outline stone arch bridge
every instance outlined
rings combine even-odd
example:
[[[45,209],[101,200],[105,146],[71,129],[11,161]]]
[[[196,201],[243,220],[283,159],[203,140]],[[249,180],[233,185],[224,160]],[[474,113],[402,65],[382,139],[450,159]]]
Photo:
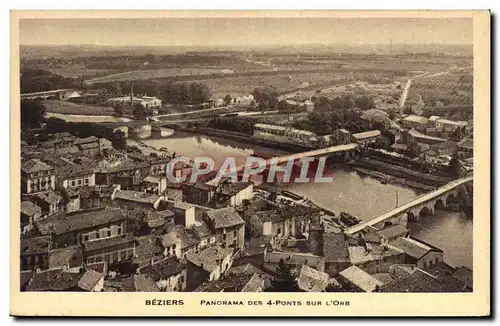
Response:
[[[422,215],[432,215],[436,209],[446,207],[451,198],[457,198],[469,190],[473,180],[473,176],[468,176],[468,177],[457,179],[435,190],[417,197],[413,200],[390,210],[369,220],[364,221],[345,230],[345,234],[354,234],[370,226],[373,227],[382,227],[387,222],[396,223],[406,225],[409,218],[417,218]]]

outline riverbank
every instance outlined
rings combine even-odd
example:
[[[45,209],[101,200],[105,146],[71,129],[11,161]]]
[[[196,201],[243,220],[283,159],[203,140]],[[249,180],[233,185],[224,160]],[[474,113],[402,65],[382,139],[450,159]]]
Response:
[[[439,187],[451,181],[451,179],[417,171],[399,166],[364,157],[360,159],[354,160],[348,163],[354,168],[361,168],[365,170],[375,171],[384,174],[406,180],[406,182],[414,182],[433,187]]]
[[[427,185],[421,183],[392,176],[381,172],[375,171],[370,170],[358,167],[352,167],[355,171],[362,175],[366,175],[380,180],[382,184],[393,183],[398,184],[420,190],[425,191],[431,191],[435,189],[435,187]]]
[[[198,134],[208,136],[223,138],[244,143],[266,147],[270,148],[277,149],[289,152],[302,152],[312,150],[312,148],[304,146],[279,142],[275,141],[258,139],[248,134],[230,131],[214,129],[213,128],[201,127],[193,129],[194,128],[189,128],[177,127],[176,130]]]

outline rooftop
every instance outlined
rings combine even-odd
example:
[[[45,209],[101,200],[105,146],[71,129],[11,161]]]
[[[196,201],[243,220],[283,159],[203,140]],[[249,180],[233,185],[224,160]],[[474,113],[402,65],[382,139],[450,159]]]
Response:
[[[390,243],[390,246],[402,251],[408,255],[416,259],[420,259],[430,251],[436,251],[441,252],[443,251],[435,247],[430,246],[418,240],[408,237],[399,237]]]
[[[368,131],[359,133],[352,134],[352,138],[353,137],[358,140],[369,139],[369,138],[378,137],[382,134],[381,133],[379,130],[370,130],[372,131]]]
[[[154,204],[161,198],[159,195],[155,194],[150,194],[143,192],[139,192],[131,190],[119,190],[115,192],[115,199],[119,199],[128,201],[132,201],[140,203]]]
[[[149,265],[140,269],[140,273],[148,276],[156,282],[162,279],[165,279],[175,275],[177,275],[186,269],[186,265],[182,263],[175,257],[171,257],[157,262],[152,265]]]
[[[35,273],[26,288],[27,291],[41,292],[42,291],[66,291],[72,289],[77,289],[79,280],[83,275],[83,273],[74,273],[64,272],[61,270],[49,270],[39,273]]]
[[[22,203],[21,201],[20,210],[21,214],[23,214],[27,216],[32,216],[36,214],[41,214],[41,208],[33,203],[29,201],[23,201]]]
[[[408,233],[408,229],[402,225],[398,224],[394,224],[394,225],[389,226],[380,230],[376,231],[380,236],[386,239],[391,240],[397,237],[404,236]]]
[[[221,194],[229,196],[234,196],[251,185],[249,183],[239,182],[238,183],[224,182],[225,183],[221,183],[217,189],[217,192]]]
[[[428,118],[421,116],[414,115],[410,115],[402,119],[405,121],[412,122],[424,125],[428,123]]]
[[[458,268],[452,275],[453,278],[463,283],[469,287],[469,288],[473,288],[473,272],[471,269],[461,266],[463,267]]]
[[[330,233],[323,235],[323,253],[325,257],[325,262],[350,262],[350,257],[348,249],[348,243],[346,238],[344,234],[340,233]]]
[[[105,277],[104,276],[104,275],[92,269],[90,269],[86,270],[86,271],[78,282],[78,287],[83,290],[86,291],[92,291],[100,280]]]
[[[207,211],[206,213],[208,217],[212,222],[216,229],[222,228],[226,228],[238,225],[244,224],[245,222],[237,212],[234,207],[225,207],[227,208],[215,209],[217,210]]]
[[[388,248],[383,246],[369,246],[369,249],[367,250],[362,246],[349,246],[349,253],[350,259],[352,264],[363,264],[367,262],[373,261],[377,261],[381,260],[385,257],[387,257],[401,254],[402,251],[395,249]]]
[[[73,261],[73,257],[77,257],[82,255],[81,248],[78,246],[73,246],[65,248],[58,249],[54,249],[50,251],[49,256],[49,269],[61,268],[68,265]],[[81,262],[81,259],[78,261]]]
[[[30,159],[29,161],[23,162],[20,169],[26,173],[29,173],[45,171],[49,171],[54,169],[52,166],[47,164],[43,162],[38,159]]]
[[[242,292],[243,290],[252,279],[255,276],[258,281],[263,285],[263,280],[256,274],[242,274],[238,275],[233,275],[222,278],[215,281],[209,282],[204,283],[195,289],[194,292]],[[247,292],[255,292],[253,291],[244,291]]]
[[[218,266],[220,262],[217,262],[217,259],[221,261],[228,256],[232,254],[230,250],[223,248],[219,246],[214,246],[205,249],[197,253],[191,253],[187,255],[186,259],[193,264],[204,269],[209,272],[211,272]]]
[[[48,236],[41,236],[43,237],[25,238],[21,239],[21,254],[48,254],[50,247],[50,237]]]
[[[36,222],[37,228],[43,235],[54,234],[61,234],[94,227],[101,225],[112,223],[125,220],[127,218],[124,214],[122,210],[114,208],[116,209],[103,209],[78,212],[69,214],[63,213],[51,216]]]
[[[365,292],[373,292],[379,286],[384,284],[378,280],[358,267],[353,265],[344,270],[340,272],[340,275],[359,288]]]
[[[149,277],[143,274],[135,274],[127,278],[122,281],[122,291],[127,292],[158,292],[160,291],[153,280]]]
[[[48,191],[41,192],[36,194],[35,197],[42,201],[46,202],[50,204],[55,204],[62,200],[64,198],[57,193],[52,190],[48,190]]]
[[[326,288],[329,282],[329,276],[327,273],[321,272],[306,265],[303,265],[300,270],[297,280],[298,285],[301,290],[308,292],[323,292]]]
[[[278,251],[274,250],[275,251],[267,251],[264,257],[264,263],[278,264],[283,258],[284,263],[288,265],[306,265],[316,267],[320,266],[325,260],[325,258],[311,254],[307,253],[286,252],[282,251]]]
[[[416,270],[416,271],[403,278],[399,278],[380,287],[380,292],[421,292],[462,292],[466,291],[464,284],[450,277],[439,279],[424,271],[419,269]]]

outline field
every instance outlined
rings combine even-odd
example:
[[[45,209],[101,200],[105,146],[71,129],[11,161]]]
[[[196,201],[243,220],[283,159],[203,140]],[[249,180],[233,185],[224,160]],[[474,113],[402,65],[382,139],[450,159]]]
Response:
[[[82,104],[59,100],[48,100],[43,102],[46,107],[47,111],[51,113],[65,114],[78,115],[104,115],[108,116],[113,114],[114,112],[113,108],[108,106],[102,106],[86,104]]]

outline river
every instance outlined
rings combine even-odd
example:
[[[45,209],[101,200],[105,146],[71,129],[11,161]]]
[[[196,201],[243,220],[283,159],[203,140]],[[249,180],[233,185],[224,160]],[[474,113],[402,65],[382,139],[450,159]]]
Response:
[[[420,194],[414,189],[394,184],[383,184],[376,179],[360,175],[349,169],[336,166],[327,168],[326,174],[332,174],[334,182],[330,183],[292,183],[281,186],[289,190],[308,197],[319,204],[337,213],[344,211],[352,214],[362,219],[368,219],[396,206],[396,200],[399,205],[409,201]],[[467,218],[463,213],[443,211],[437,211],[435,215],[421,218],[418,222],[408,224],[412,235],[445,251],[445,261],[453,266],[464,266],[472,268],[472,219]],[[158,148],[165,147],[170,151],[190,157],[201,156],[211,157],[219,166],[229,156],[235,157],[237,164],[243,163],[246,157],[256,152],[277,155],[284,154],[284,151],[218,138],[180,132],[176,132],[172,137],[161,139],[144,140],[145,144]]]

